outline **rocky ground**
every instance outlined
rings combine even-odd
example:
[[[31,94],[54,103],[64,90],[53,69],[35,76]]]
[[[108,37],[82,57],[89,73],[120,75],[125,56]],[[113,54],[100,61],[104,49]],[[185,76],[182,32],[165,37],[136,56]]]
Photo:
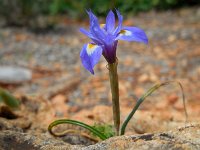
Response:
[[[83,26],[87,28],[89,26],[85,22],[79,23],[71,23],[68,21],[64,21],[53,30],[49,31],[33,32],[26,28],[0,27],[0,66],[22,67],[27,69],[33,74],[29,81],[18,83],[5,83],[5,80],[1,82],[1,86],[10,90],[19,98],[22,104],[20,110],[14,111],[17,115],[16,119],[9,120],[2,117],[0,119],[1,138],[6,135],[12,135],[12,131],[22,134],[34,135],[38,138],[43,139],[47,134],[47,128],[49,123],[57,118],[66,118],[77,119],[90,124],[99,123],[107,123],[112,124],[111,96],[108,79],[108,72],[104,58],[102,57],[101,61],[95,68],[95,74],[94,76],[87,72],[81,65],[79,57],[79,53],[83,44],[90,40],[79,32],[78,29]],[[125,22],[126,25],[130,25],[139,26],[145,30],[149,38],[149,46],[136,43],[119,42],[117,53],[119,64],[119,74],[121,117],[122,121],[131,110],[136,102],[137,97],[139,97],[148,89],[156,83],[173,80],[181,82],[186,96],[188,113],[189,117],[186,123],[190,124],[199,123],[200,108],[200,96],[199,92],[200,88],[200,45],[199,41],[200,35],[200,8],[195,8],[186,9],[157,13],[153,12],[132,17],[128,17]],[[180,89],[175,83],[162,88],[149,97],[142,105],[128,126],[126,135],[142,134],[147,133],[155,133],[172,130],[185,125],[185,120],[184,109],[182,103]],[[81,144],[89,144],[83,138]],[[45,135],[42,138],[38,137],[41,133]],[[198,132],[194,133],[199,135],[199,126],[197,125]],[[194,139],[196,144],[199,145],[198,140]],[[53,139],[45,141],[52,143]],[[70,140],[63,140],[68,142]]]

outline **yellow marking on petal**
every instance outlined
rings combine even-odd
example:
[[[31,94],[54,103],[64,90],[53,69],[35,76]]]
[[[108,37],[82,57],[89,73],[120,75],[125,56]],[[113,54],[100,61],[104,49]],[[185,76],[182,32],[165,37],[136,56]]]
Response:
[[[91,49],[96,45],[93,44],[88,44],[88,48]]]
[[[105,27],[105,24],[100,24],[100,27],[103,28]]]
[[[126,30],[122,30],[121,29],[120,34],[128,36],[131,36],[132,34],[130,31]]]
[[[86,50],[88,55],[91,55],[97,47],[97,45],[93,44],[89,43],[91,44],[88,44]]]

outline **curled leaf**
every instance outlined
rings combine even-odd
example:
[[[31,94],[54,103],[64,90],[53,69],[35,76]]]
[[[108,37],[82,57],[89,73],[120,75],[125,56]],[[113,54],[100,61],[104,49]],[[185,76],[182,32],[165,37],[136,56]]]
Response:
[[[76,121],[77,120],[63,119],[59,119],[61,120],[57,120],[51,123],[48,127],[48,129],[49,133],[55,136],[64,136],[62,135],[66,134],[66,132],[60,133],[62,134],[58,133],[55,133],[52,131],[53,127],[54,127],[61,124],[70,124],[82,127],[82,128],[86,129],[92,133],[96,136],[103,140],[107,139],[108,137],[106,136],[102,133],[93,127],[82,122]],[[78,132],[74,130],[73,130],[72,132]]]
[[[125,130],[128,123],[135,113],[143,101],[155,91],[161,87],[169,84],[174,83],[178,84],[181,90],[183,103],[184,107],[185,117],[187,122],[188,113],[187,115],[187,113],[185,101],[185,96],[183,90],[183,88],[180,82],[174,81],[170,81],[166,82],[157,84],[152,87],[144,94],[142,96],[137,102],[135,106],[130,113],[123,123],[121,129],[121,134],[119,135],[123,135],[125,134]]]

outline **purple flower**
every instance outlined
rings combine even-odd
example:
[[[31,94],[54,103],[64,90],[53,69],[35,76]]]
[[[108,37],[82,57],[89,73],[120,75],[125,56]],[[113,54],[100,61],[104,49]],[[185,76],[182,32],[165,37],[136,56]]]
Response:
[[[116,60],[116,51],[118,40],[120,40],[142,42],[146,44],[148,43],[148,39],[144,31],[138,27],[134,27],[122,26],[123,17],[119,12],[117,9],[116,11],[118,18],[118,25],[119,26],[115,27],[115,16],[113,12],[111,10],[108,14],[106,18],[106,24],[102,24],[100,25],[96,16],[90,11],[87,12],[89,16],[90,20],[90,31],[84,30],[86,29],[81,28],[80,31],[87,36],[92,40],[90,43],[84,45],[80,54],[80,56],[83,66],[89,71],[93,74],[94,74],[94,70],[93,69],[100,59],[101,55],[103,54],[108,63],[114,63]]]

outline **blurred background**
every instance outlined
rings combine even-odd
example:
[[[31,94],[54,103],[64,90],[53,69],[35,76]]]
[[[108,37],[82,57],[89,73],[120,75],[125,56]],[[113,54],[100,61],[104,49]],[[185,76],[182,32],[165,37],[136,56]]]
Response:
[[[57,16],[64,15],[68,18],[78,20],[82,20],[87,17],[85,14],[85,9],[90,9],[94,11],[98,16],[105,16],[108,10],[111,9],[118,8],[122,14],[126,13],[126,16],[130,15],[134,15],[143,12],[147,12],[151,10],[162,11],[170,10],[179,8],[184,7],[188,7],[192,6],[199,5],[200,2],[197,0],[150,0],[152,1],[146,0],[128,0],[124,1],[120,0],[109,0],[111,1],[103,0],[46,0],[28,0],[30,1],[24,0],[0,0],[0,15],[4,20],[7,25],[26,26],[36,26],[40,18],[46,16]],[[52,19],[50,20],[47,19],[42,22],[47,24],[45,26],[49,26],[53,25]]]
[[[200,104],[200,34],[200,0],[92,0],[0,0],[0,86],[9,90],[18,96],[35,97],[38,102],[27,106],[37,108],[39,103],[44,99],[53,105],[54,117],[67,117],[81,120],[88,123],[99,122],[108,122],[112,123],[111,100],[110,89],[108,80],[108,72],[106,68],[106,62],[102,56],[100,63],[95,66],[95,76],[92,75],[83,68],[79,58],[79,54],[83,44],[88,43],[90,40],[78,31],[80,27],[89,28],[88,16],[85,10],[90,8],[100,19],[100,23],[104,23],[105,17],[110,9],[118,8],[124,17],[124,25],[135,26],[141,27],[147,34],[150,42],[147,46],[140,43],[130,42],[120,42],[117,51],[117,55],[119,62],[119,66],[120,100],[122,112],[122,120],[130,111],[136,101],[144,92],[156,83],[172,80],[178,81],[182,83],[186,97],[190,120],[195,121],[199,120],[200,112],[199,108]],[[135,117],[134,123],[130,125],[131,132],[142,133],[167,129],[184,123],[184,110],[179,87],[175,85],[170,85],[158,91],[150,97],[142,106]],[[49,119],[53,116],[44,117],[40,121],[34,122],[45,122],[44,118]],[[165,122],[161,126],[160,121]],[[100,112],[111,112],[106,114]]]

